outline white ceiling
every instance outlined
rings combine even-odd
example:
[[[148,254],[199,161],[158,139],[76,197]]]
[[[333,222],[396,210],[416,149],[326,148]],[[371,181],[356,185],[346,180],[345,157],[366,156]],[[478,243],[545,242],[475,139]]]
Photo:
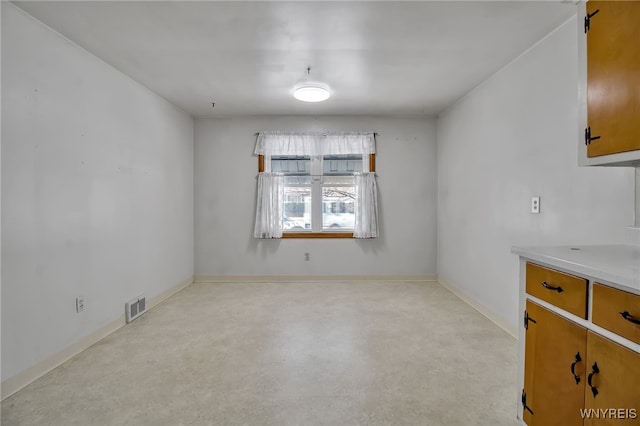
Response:
[[[576,9],[573,3],[554,1],[410,1],[317,1],[229,1],[164,2],[148,1],[16,1],[16,5],[73,41],[194,116],[260,115],[267,114],[394,115],[415,114],[436,115],[574,14]],[[322,104],[308,104],[297,101],[291,95],[292,86],[305,77],[308,64],[312,67],[310,77],[331,85],[332,97]]]

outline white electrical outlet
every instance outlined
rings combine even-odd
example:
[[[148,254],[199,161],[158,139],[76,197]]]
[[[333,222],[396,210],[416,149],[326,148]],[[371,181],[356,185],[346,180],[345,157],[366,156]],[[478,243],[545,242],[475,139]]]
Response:
[[[305,261],[310,261],[310,253],[306,252],[308,253],[304,253],[304,257]]]
[[[79,313],[85,310],[85,306],[84,297],[82,296],[78,296],[76,299],[76,309],[77,313]]]
[[[531,200],[531,213],[535,214],[539,214],[540,212],[540,197],[532,197]]]

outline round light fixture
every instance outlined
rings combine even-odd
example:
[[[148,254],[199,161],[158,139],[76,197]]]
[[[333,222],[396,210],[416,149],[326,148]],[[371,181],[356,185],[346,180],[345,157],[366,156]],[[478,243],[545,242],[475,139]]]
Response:
[[[304,83],[295,87],[293,93],[294,97],[299,100],[305,102],[319,102],[327,100],[330,96],[329,86],[319,83]]]

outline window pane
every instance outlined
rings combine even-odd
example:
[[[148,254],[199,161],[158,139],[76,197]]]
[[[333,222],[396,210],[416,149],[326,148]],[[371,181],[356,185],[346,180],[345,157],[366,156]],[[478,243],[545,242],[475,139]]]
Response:
[[[310,185],[311,183],[311,178],[309,175],[305,176],[299,176],[285,175],[284,178],[284,184],[287,185]]]
[[[310,174],[310,163],[311,161],[309,156],[271,156],[271,171],[277,173],[294,174],[301,175]]]
[[[311,187],[306,186],[285,186],[284,191],[284,209],[283,226],[285,230],[291,231],[311,229]]]
[[[328,185],[341,185],[352,186],[355,184],[355,180],[354,176],[350,175],[330,175],[328,176],[324,176],[322,180],[323,184]]]
[[[323,230],[334,230],[338,231],[345,230],[353,230],[355,218],[354,211],[355,191],[355,187],[351,186],[323,186],[322,191],[322,224]]]
[[[357,172],[363,172],[362,155],[327,155],[323,157],[323,175],[350,174]]]

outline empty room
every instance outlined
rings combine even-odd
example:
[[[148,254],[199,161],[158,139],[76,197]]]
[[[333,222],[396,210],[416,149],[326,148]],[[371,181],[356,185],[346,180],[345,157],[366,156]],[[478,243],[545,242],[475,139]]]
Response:
[[[1,1],[1,425],[251,425],[332,426],[379,425],[582,426],[640,425],[640,147],[640,1],[60,1]]]

